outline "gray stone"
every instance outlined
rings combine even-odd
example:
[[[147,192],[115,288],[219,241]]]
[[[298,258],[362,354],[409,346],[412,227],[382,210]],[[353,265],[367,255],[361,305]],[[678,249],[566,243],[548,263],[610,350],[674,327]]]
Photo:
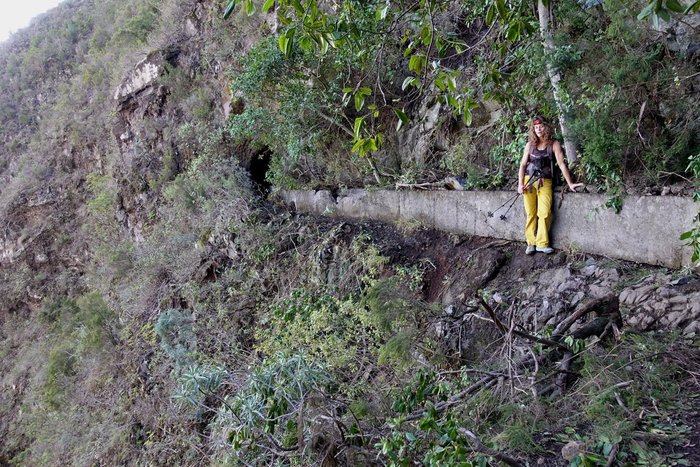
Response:
[[[571,441],[562,447],[561,453],[563,458],[568,461],[572,461],[578,454],[586,450],[586,444],[582,442],[578,441]]]
[[[669,298],[675,296],[675,291],[668,287],[661,287],[657,289],[656,293],[661,297],[665,298]]]
[[[42,264],[47,263],[49,259],[47,255],[44,253],[37,253],[35,256],[35,260],[37,263]]]
[[[589,297],[596,299],[601,298],[607,295],[611,292],[611,288],[609,287],[594,284],[589,287]]]
[[[670,298],[669,297],[669,302],[672,304],[684,304],[688,303],[688,299],[686,296],[682,295],[678,295]]]
[[[585,293],[581,291],[578,291],[570,301],[570,304],[572,307],[577,305],[585,296]]]
[[[631,305],[637,305],[647,300],[653,292],[656,286],[652,284],[635,289],[630,290],[627,294],[624,294],[624,303]],[[620,294],[620,301],[623,302],[623,294]]]
[[[677,323],[679,321],[683,319],[684,315],[679,312],[671,312],[661,317],[659,321],[663,326],[670,327]]]

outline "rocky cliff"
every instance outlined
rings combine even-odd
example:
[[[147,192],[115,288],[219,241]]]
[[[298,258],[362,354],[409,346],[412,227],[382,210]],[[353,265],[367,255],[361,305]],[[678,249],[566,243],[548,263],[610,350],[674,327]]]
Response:
[[[670,270],[573,252],[525,258],[518,243],[438,232],[407,222],[394,227],[371,221],[354,223],[299,214],[273,202],[268,191],[289,186],[408,182],[463,169],[474,187],[508,183],[505,175],[522,143],[493,144],[524,132],[513,122],[533,106],[511,107],[513,95],[499,94],[516,84],[542,98],[542,82],[526,80],[509,60],[500,71],[518,79],[494,90],[496,69],[485,82],[471,128],[455,119],[437,90],[403,94],[403,52],[395,45],[384,48],[371,27],[354,31],[384,55],[374,62],[356,51],[328,48],[330,56],[297,50],[285,57],[278,36],[288,25],[272,13],[251,15],[239,10],[225,21],[218,1],[66,1],[2,45],[0,193],[2,301],[0,305],[0,464],[23,465],[267,465],[484,465],[497,459],[515,465],[577,463],[697,463],[697,338],[699,278],[690,270]],[[662,87],[644,91],[664,98],[664,105],[651,102],[632,112],[645,147],[675,147],[666,167],[685,163],[696,142],[690,131],[696,109],[669,103],[680,94]],[[404,100],[411,116],[402,132],[389,132],[399,114],[376,103],[376,128],[387,133],[387,145],[362,157],[352,153],[352,124],[365,108],[345,86],[361,91],[362,76],[385,76],[389,80],[361,95]],[[469,8],[447,3],[435,18],[451,39],[492,47],[497,38]],[[686,72],[696,53],[691,42],[668,53],[637,41],[650,74],[679,58],[678,93],[689,91],[697,79]],[[584,9],[573,0],[560,6],[604,25],[620,41],[618,12]],[[460,85],[484,78],[475,52],[451,60],[465,72]],[[587,94],[579,96],[592,110],[608,112],[612,94],[598,102]],[[354,5],[361,20],[382,28],[374,9]],[[658,109],[676,109],[671,133]],[[620,152],[630,168],[645,152]],[[572,22],[566,34],[582,33],[579,22]],[[591,173],[600,168],[590,156]]]

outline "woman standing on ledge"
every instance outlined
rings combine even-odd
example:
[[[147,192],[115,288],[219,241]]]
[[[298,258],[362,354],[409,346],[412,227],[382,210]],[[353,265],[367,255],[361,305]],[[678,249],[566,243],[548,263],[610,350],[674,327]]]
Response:
[[[575,192],[577,187],[583,186],[583,183],[573,183],[568,169],[565,163],[561,143],[553,138],[553,132],[551,127],[541,116],[533,117],[528,134],[528,139],[519,168],[519,174],[518,193],[523,194],[524,205],[526,216],[526,225],[525,230],[527,245],[526,254],[531,255],[538,251],[549,255],[554,251],[549,245],[549,239],[548,232],[551,220],[551,213],[553,193],[552,186],[553,156],[556,157],[556,161],[570,189]]]

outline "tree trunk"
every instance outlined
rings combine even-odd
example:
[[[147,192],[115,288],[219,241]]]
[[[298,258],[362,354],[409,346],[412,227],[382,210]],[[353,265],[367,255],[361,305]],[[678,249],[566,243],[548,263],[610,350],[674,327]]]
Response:
[[[547,64],[547,71],[552,88],[556,106],[558,110],[559,114],[560,129],[563,137],[564,148],[568,162],[571,163],[577,159],[577,149],[567,122],[567,111],[564,104],[560,87],[561,75],[549,61]],[[552,18],[551,5],[553,0],[549,0],[547,6],[545,6],[545,0],[538,0],[538,12],[541,35],[546,55],[552,56],[555,50],[551,26]]]

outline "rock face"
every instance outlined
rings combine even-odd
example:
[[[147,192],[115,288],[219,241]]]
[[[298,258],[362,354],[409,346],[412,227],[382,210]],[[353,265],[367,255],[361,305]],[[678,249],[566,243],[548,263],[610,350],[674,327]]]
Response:
[[[531,278],[532,284],[522,289],[520,296],[521,318],[529,329],[538,330],[545,326],[551,326],[561,321],[585,299],[598,299],[606,296],[613,292],[616,285],[620,278],[618,271],[614,268],[608,268],[597,265],[595,261],[591,261],[581,269],[573,269],[570,264],[557,268],[545,270]]]
[[[162,135],[145,133],[144,125],[145,121],[157,119],[161,115],[169,91],[160,79],[167,73],[168,67],[177,67],[181,51],[178,46],[173,45],[165,49],[151,53],[134,67],[115,91],[114,96],[118,116],[113,132],[118,144],[121,163],[116,169],[123,183],[118,198],[120,208],[116,217],[137,243],[143,242],[144,214],[150,200],[158,194],[152,192],[144,182],[149,174],[158,173],[162,167],[162,160],[168,143],[161,140]]]
[[[670,275],[648,276],[635,285],[627,287],[620,293],[620,304],[629,311],[628,325],[640,331],[645,331],[661,329],[679,329],[686,333],[700,332],[700,279],[688,277],[675,280]]]
[[[543,271],[529,279],[533,283],[521,290],[520,297],[520,318],[530,329],[535,330],[560,321],[585,299],[597,299],[613,294],[618,296],[625,327],[639,331],[662,330],[680,330],[686,333],[697,332],[700,324],[700,278],[688,277],[680,281],[673,281],[671,276],[663,273],[653,273],[634,285],[623,287],[624,279],[617,268],[605,266],[590,260],[582,269],[572,269],[571,265]]]
[[[475,295],[478,290],[504,323],[514,322],[518,328],[541,336],[548,328],[550,331],[580,308],[597,299],[609,298],[614,308],[619,310],[622,320],[618,328],[637,331],[678,330],[688,334],[700,331],[700,277],[690,276],[675,279],[663,270],[648,270],[645,277],[631,285],[620,264],[589,258],[583,263],[571,263],[563,253],[546,257],[542,255],[527,257],[518,252],[511,256],[508,251],[487,245],[477,247],[469,254],[457,251],[448,253],[450,266],[437,269],[444,275],[444,286],[440,294],[443,315],[435,323],[434,332],[446,352],[467,360],[478,360],[498,335],[495,326],[486,320],[486,314]],[[596,315],[607,314],[610,310],[600,309],[582,316],[570,329],[573,333],[582,328]]]
[[[436,129],[442,106],[438,101],[430,104],[424,102],[418,113],[417,122],[403,133],[399,134],[399,145],[402,149],[401,162],[403,166],[409,166],[413,164],[420,166],[425,162],[425,158],[429,155],[429,150],[433,143],[433,134]]]
[[[659,27],[659,32],[665,34],[667,42],[667,46],[670,50],[684,54],[693,55],[700,51],[700,34],[699,30],[700,22],[700,15],[695,14],[683,16],[682,21],[674,18],[670,21],[661,21]]]
[[[114,99],[122,103],[127,101],[133,96],[143,91],[152,89],[152,84],[161,76],[166,63],[174,64],[173,60],[177,58],[178,52],[174,47],[172,50],[160,51],[151,53],[145,58],[138,63],[114,93]]]

